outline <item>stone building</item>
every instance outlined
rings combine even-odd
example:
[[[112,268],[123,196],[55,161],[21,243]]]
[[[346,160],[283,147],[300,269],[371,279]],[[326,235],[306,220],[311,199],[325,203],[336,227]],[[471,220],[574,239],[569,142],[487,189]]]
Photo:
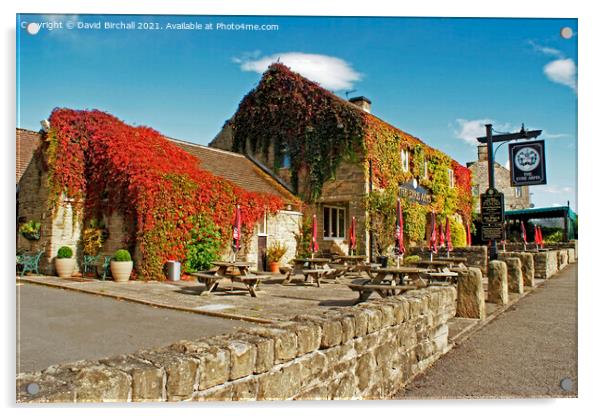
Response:
[[[28,240],[17,231],[17,250],[33,252],[39,250],[45,251],[40,263],[42,273],[53,273],[53,260],[60,246],[70,246],[80,261],[82,257],[81,243],[82,223],[81,218],[74,218],[72,200],[62,198],[54,214],[48,203],[49,193],[47,185],[48,173],[41,165],[40,158],[34,154],[42,137],[41,133],[18,128],[16,133],[17,187],[17,226],[31,220],[41,222],[40,240]],[[272,241],[279,241],[287,247],[287,252],[282,262],[286,262],[295,256],[298,235],[302,219],[300,200],[266,170],[248,158],[236,153],[229,152],[175,139],[166,138],[198,159],[203,169],[248,191],[273,194],[281,198],[285,203],[285,208],[274,215],[265,215],[264,219],[258,223],[251,238],[249,247],[244,247],[237,259],[256,263],[259,270],[264,270],[266,266],[265,250]],[[110,255],[123,246],[126,225],[122,216],[118,212],[114,212],[104,220],[109,235],[101,249],[101,255]]]
[[[371,113],[372,102],[365,97],[356,97],[346,101],[280,64],[273,64],[264,74],[258,86],[243,98],[237,111],[209,146],[244,154],[273,171],[293,192],[304,200],[317,217],[320,250],[347,253],[349,249],[348,231],[352,217],[356,218],[357,251],[362,254],[374,254],[374,237],[370,230],[366,201],[369,193],[382,191],[385,185],[398,187],[399,196],[422,205],[428,214],[422,220],[428,223],[432,206],[442,207],[446,202],[432,193],[432,183],[441,179],[441,170],[435,180],[431,167],[442,160],[449,165],[443,173],[446,190],[457,187],[463,176],[466,189],[464,215],[454,208],[449,214],[466,221],[470,215],[470,172],[448,156],[429,146],[421,140],[383,121]],[[424,243],[427,238],[426,234],[420,236],[420,241],[409,241],[410,245]]]
[[[508,211],[515,210],[527,209],[531,207],[531,200],[528,186],[515,187],[511,187],[510,170],[494,161],[494,170],[495,188],[504,194],[505,209]],[[471,170],[473,183],[472,193],[475,198],[475,211],[480,214],[480,194],[484,193],[488,186],[488,170],[487,145],[478,145],[478,160],[473,162],[468,162],[467,167]]]

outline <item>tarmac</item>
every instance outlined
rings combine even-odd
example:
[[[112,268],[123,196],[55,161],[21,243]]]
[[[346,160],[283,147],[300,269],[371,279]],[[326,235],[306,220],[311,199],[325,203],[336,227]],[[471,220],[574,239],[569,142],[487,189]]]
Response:
[[[470,337],[456,337],[456,346],[396,395],[395,399],[427,399],[512,398],[577,397],[577,263],[568,266],[552,278],[543,282],[527,296],[512,305],[503,313],[494,315],[494,319],[472,333]]]

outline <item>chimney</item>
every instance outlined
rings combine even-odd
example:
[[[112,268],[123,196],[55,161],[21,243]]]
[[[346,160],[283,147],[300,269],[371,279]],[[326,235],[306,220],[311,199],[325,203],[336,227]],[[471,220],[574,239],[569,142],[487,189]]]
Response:
[[[363,96],[358,96],[360,97],[354,97],[349,99],[349,101],[362,109],[368,113],[371,113],[371,101],[367,98]]]
[[[485,162],[488,160],[487,149],[487,145],[485,144],[481,145],[478,145],[478,161],[481,162]]]

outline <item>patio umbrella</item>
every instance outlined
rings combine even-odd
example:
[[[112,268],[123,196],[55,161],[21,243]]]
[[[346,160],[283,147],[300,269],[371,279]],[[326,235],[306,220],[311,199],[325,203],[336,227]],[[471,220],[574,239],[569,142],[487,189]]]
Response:
[[[445,245],[445,234],[443,229],[443,225],[441,222],[439,225],[438,235],[439,233],[439,245],[440,247],[444,247]]]
[[[539,239],[541,247],[542,248],[544,247],[544,243],[543,234],[541,226],[539,228]]]
[[[234,253],[234,257],[240,249],[241,236],[242,218],[240,207],[238,204],[235,209],[235,215],[233,227],[233,232],[232,239],[233,237],[232,246]]]
[[[433,209],[431,216],[432,227],[431,228],[431,234],[430,239],[429,246],[431,253],[431,261],[433,253],[437,253],[437,239],[438,241],[437,233],[436,220],[434,211]]]
[[[312,221],[312,236],[310,246],[310,250],[312,254],[312,257],[318,251],[319,247],[317,241],[318,236],[317,219],[316,215],[314,213]]]
[[[470,247],[471,245],[471,236],[470,227],[470,223],[467,223],[466,226],[466,236],[467,246]]]
[[[397,200],[396,219],[395,242],[395,254],[398,256],[402,256],[405,252],[405,248],[403,240],[403,218],[401,204],[400,199]]]
[[[351,222],[351,224],[349,232],[349,244],[350,254],[353,255],[353,253],[356,248],[356,242],[357,244],[356,237],[356,219],[353,215]]]
[[[446,242],[447,252],[448,258],[449,256],[449,252],[454,249],[453,248],[451,236],[451,229],[450,222],[448,217],[446,217],[445,236]]]
[[[521,236],[526,250],[527,239],[525,226],[524,221],[521,221]]]

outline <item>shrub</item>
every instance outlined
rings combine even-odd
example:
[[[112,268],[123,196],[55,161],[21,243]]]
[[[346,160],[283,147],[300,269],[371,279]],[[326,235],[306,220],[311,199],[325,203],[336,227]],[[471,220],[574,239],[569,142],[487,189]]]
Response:
[[[193,218],[194,227],[191,231],[191,238],[187,246],[186,257],[184,264],[184,272],[189,273],[209,269],[213,261],[219,258],[221,236],[217,227],[210,219],[201,215]]]
[[[404,256],[404,264],[413,264],[419,261],[420,261],[420,257],[417,255],[412,255],[408,256]]]
[[[19,227],[19,231],[26,239],[31,240],[39,240],[40,236],[40,232],[41,226],[40,222],[33,220],[31,220],[25,223],[24,223]]]
[[[454,219],[450,219],[450,227],[452,242],[453,247],[464,247],[467,245],[466,236],[466,231],[464,226],[459,222]]]
[[[57,258],[61,259],[66,258],[70,258],[73,256],[73,252],[71,248],[67,246],[63,246],[61,247],[60,247],[57,253]]]
[[[102,222],[94,219],[91,219],[82,234],[83,251],[85,255],[90,255],[94,256],[98,254],[102,245],[106,239],[107,235],[107,230]]]
[[[267,250],[267,257],[269,262],[275,262],[275,263],[279,262],[282,257],[286,254],[287,250],[286,246],[285,246],[281,243],[278,241],[271,243]]]
[[[119,262],[126,262],[131,261],[131,256],[128,250],[124,249],[120,249],[115,252],[115,253],[113,257],[113,260]]]

